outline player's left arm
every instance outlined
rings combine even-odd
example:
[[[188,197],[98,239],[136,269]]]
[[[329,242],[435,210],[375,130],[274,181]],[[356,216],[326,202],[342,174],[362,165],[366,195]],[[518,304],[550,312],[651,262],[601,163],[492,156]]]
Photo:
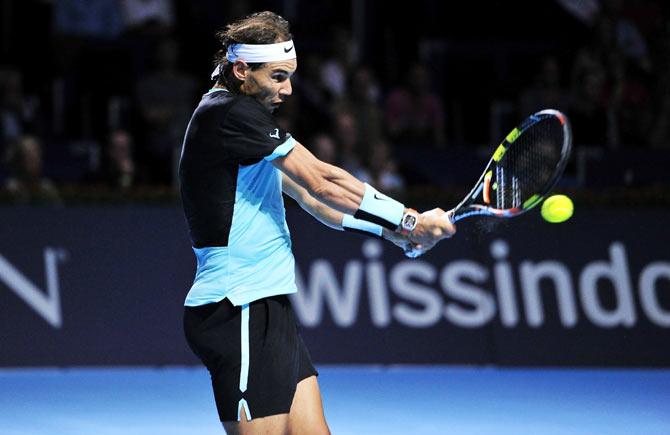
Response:
[[[282,188],[283,192],[292,198],[307,212],[323,224],[333,229],[340,230],[349,230],[347,223],[351,226],[352,217],[332,208],[316,199],[304,188],[290,178],[286,174],[282,174]],[[380,228],[382,238],[390,241],[403,249],[410,243],[407,238],[399,233],[384,228]],[[364,232],[368,235],[380,235],[367,231],[358,231]]]
[[[298,184],[285,174],[282,173],[282,188],[283,192],[295,200],[301,207],[304,210],[325,225],[336,230],[342,230],[342,221],[344,213],[334,209],[319,201],[308,193],[309,192]]]

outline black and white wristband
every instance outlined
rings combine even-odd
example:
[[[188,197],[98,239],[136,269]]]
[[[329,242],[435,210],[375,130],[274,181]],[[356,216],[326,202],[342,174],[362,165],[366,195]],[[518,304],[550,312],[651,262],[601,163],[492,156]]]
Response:
[[[342,226],[343,230],[363,234],[369,236],[375,236],[380,238],[382,237],[383,229],[380,225],[370,222],[364,220],[358,219],[351,215],[344,214],[342,221]]]
[[[364,196],[358,209],[355,213],[353,217],[359,220],[367,221],[381,226],[393,231],[397,229],[403,217],[405,206],[401,203],[379,192],[367,183],[365,183],[365,189]]]

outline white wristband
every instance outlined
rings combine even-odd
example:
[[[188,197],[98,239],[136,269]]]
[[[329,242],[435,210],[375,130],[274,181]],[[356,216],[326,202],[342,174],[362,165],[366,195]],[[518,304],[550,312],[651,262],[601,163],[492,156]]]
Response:
[[[382,237],[383,228],[379,225],[363,220],[357,219],[351,215],[344,214],[342,221],[342,228],[346,231],[350,231],[362,233],[366,235],[374,235],[378,237]]]
[[[405,206],[401,203],[379,192],[367,183],[365,183],[365,191],[363,199],[358,209],[354,215],[355,218],[378,224],[390,230],[395,231],[400,223],[404,214]]]

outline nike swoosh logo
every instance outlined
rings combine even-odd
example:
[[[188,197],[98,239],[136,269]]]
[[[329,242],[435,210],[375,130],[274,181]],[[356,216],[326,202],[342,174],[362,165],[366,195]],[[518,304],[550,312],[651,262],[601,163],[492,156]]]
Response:
[[[293,44],[291,47],[287,49],[288,48],[284,48],[284,52],[286,53],[290,52],[293,48]]]
[[[279,139],[279,130],[280,129],[276,128],[273,133],[271,133],[268,135],[272,138],[273,138]]]
[[[380,200],[385,200],[383,201],[387,200],[387,198],[383,196],[381,196],[375,193],[374,196],[375,199]]]

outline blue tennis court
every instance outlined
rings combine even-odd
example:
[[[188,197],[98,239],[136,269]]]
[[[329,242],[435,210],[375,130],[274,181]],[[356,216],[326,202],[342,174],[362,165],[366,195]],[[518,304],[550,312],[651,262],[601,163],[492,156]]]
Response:
[[[333,434],[463,434],[468,435],[573,434],[670,434],[670,370],[534,369],[514,369],[429,366],[322,366],[320,380],[327,417]],[[0,433],[4,435],[151,435],[223,434],[211,397],[208,374],[204,369],[187,367],[139,368],[7,369],[0,371]]]

